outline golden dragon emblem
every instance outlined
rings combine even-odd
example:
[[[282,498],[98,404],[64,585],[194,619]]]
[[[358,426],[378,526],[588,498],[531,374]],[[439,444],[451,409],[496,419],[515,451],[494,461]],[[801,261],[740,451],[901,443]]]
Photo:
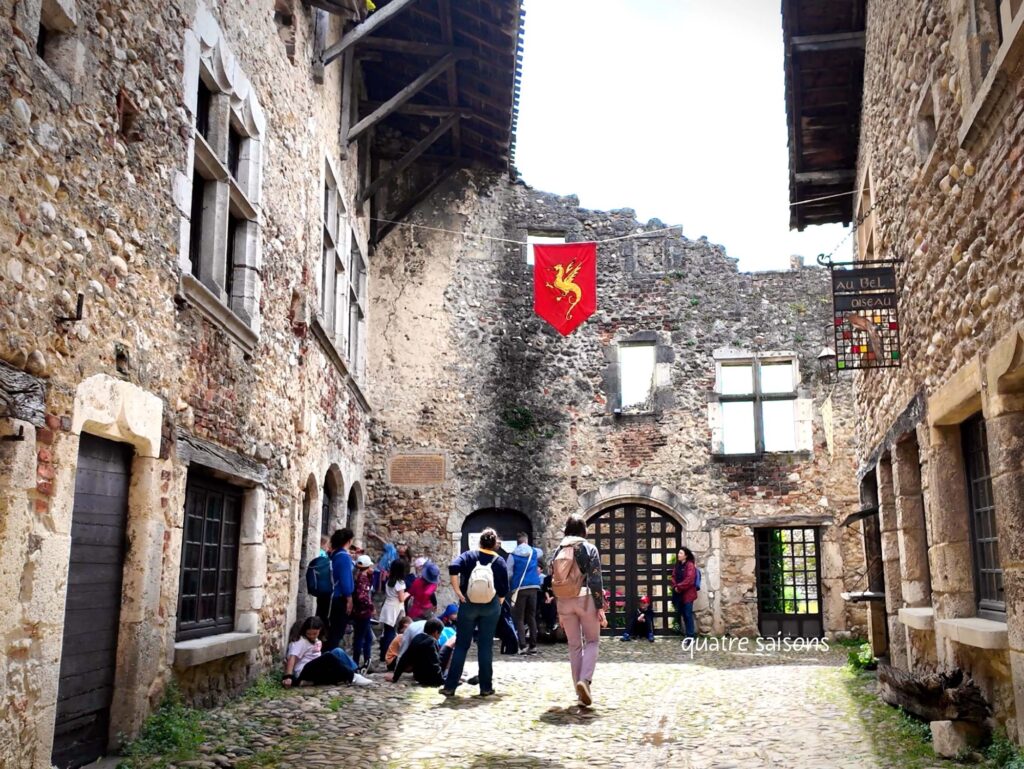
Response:
[[[570,261],[567,265],[557,264],[552,267],[555,274],[554,283],[548,282],[544,285],[560,294],[554,298],[556,302],[571,297],[565,317],[570,320],[574,309],[580,302],[582,295],[582,289],[574,282],[583,265],[582,261]]]

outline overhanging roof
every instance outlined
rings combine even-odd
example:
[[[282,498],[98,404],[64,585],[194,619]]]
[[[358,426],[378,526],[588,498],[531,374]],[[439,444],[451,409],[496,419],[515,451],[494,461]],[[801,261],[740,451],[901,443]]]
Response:
[[[357,200],[373,199],[375,210],[385,218],[400,219],[450,173],[466,165],[513,171],[523,44],[523,12],[521,0],[376,0],[376,11],[347,30],[340,40],[326,43],[322,57],[326,66],[339,59],[359,63],[363,88],[354,117],[343,116],[343,143],[370,138],[373,166]],[[307,0],[322,9],[333,10],[348,0]],[[387,226],[373,233],[377,240]],[[355,102],[354,84],[350,103]]]
[[[853,194],[855,183],[863,83],[866,0],[782,0],[787,120],[789,132],[790,228],[800,230],[811,224],[850,223],[853,217]],[[817,198],[829,198],[815,203],[794,204]]]

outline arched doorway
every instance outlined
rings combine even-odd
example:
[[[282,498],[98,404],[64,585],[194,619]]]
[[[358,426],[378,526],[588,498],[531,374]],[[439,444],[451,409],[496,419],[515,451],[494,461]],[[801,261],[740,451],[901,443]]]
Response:
[[[358,484],[354,484],[350,491],[347,503],[347,525],[355,533],[357,537],[362,537],[362,529],[363,527],[361,493]]]
[[[505,508],[484,508],[474,512],[468,516],[462,524],[461,552],[477,546],[477,536],[484,529],[490,527],[495,529],[498,534],[500,542],[505,543],[503,549],[509,553],[515,548],[516,535],[521,532],[527,533],[533,542],[533,530],[532,523],[526,515],[517,510]]]
[[[664,634],[672,629],[671,574],[682,539],[682,525],[656,508],[638,503],[629,503],[607,508],[590,518],[588,525],[594,543],[601,554],[605,589],[610,597],[608,619],[610,633],[622,633],[642,595],[649,595],[654,611],[655,633]]]

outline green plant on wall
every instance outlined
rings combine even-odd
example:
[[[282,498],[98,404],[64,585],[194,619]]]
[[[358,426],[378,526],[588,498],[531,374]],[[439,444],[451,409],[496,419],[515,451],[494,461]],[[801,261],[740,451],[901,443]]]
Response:
[[[533,413],[529,408],[522,406],[510,406],[505,409],[502,414],[502,422],[508,427],[514,430],[525,432],[531,430],[536,424],[536,420]]]

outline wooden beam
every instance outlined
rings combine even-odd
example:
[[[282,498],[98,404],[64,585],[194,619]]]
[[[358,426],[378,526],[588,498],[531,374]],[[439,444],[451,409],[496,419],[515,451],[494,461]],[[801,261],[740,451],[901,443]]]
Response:
[[[449,53],[461,51],[471,53],[466,49],[458,49],[452,44],[425,43],[391,38],[369,37],[360,44],[360,49],[400,52],[414,55],[439,56]]]
[[[405,103],[395,110],[397,113],[433,117],[445,117],[456,112],[468,117],[472,115],[471,110],[462,110],[446,105],[430,105]],[[382,106],[382,102],[361,102],[360,105],[361,110],[368,111],[376,110]]]
[[[343,151],[348,147],[350,128],[353,116],[358,117],[357,104],[352,103],[355,91],[354,86],[355,66],[354,51],[350,50],[344,53],[342,77],[341,112],[340,138]]]
[[[450,0],[437,0],[439,18],[441,26],[442,40],[444,44],[452,45],[454,41],[452,15],[450,4]],[[459,104],[459,95],[457,81],[457,67],[451,67],[447,72],[447,93],[449,105],[455,109]],[[461,156],[461,130],[460,123],[456,121],[452,133],[453,149],[456,156]]]
[[[314,13],[312,76],[314,81],[319,84],[324,83],[324,72],[325,70],[322,58],[323,52],[326,45],[326,32],[328,24],[328,19],[327,12],[319,7]]]
[[[793,37],[790,42],[793,52],[815,52],[851,49],[864,49],[865,43],[865,32],[849,32],[847,33],[840,33],[816,35],[798,36]]]
[[[854,181],[856,177],[856,171],[848,168],[843,170],[827,171],[804,172],[795,174],[795,180],[797,184],[817,184],[826,185],[841,184]]]
[[[323,63],[327,65],[339,57],[348,49],[390,20],[403,10],[410,6],[416,0],[392,0],[387,5],[373,14],[366,20],[344,34],[339,41],[323,52]]]
[[[449,53],[413,81],[384,103],[375,111],[355,124],[349,133],[348,140],[353,141],[362,133],[392,113],[447,69],[456,64],[458,58],[455,54]]]
[[[447,117],[425,137],[412,148],[399,160],[391,165],[358,194],[356,201],[357,205],[361,205],[379,191],[381,187],[398,174],[404,171],[445,133],[458,123],[459,116],[455,114]]]

